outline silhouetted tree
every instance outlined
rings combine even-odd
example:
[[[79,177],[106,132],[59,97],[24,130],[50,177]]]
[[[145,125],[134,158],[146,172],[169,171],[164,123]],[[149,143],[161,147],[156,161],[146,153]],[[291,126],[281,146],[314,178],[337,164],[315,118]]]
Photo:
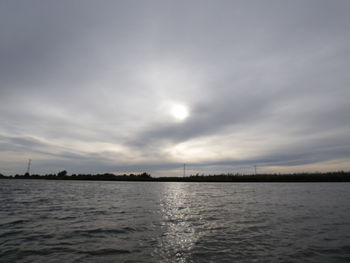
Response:
[[[65,170],[62,171],[57,174],[57,175],[61,177],[63,177],[67,175],[67,171]]]
[[[139,177],[146,178],[151,178],[151,175],[145,172],[143,172],[143,173],[139,175]]]

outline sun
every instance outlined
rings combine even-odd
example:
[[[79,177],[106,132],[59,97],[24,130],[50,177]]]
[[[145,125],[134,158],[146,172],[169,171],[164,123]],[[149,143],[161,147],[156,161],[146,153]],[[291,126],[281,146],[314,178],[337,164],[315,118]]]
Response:
[[[181,121],[187,119],[189,115],[189,111],[187,107],[183,105],[176,105],[172,107],[171,111],[171,115],[177,120]]]

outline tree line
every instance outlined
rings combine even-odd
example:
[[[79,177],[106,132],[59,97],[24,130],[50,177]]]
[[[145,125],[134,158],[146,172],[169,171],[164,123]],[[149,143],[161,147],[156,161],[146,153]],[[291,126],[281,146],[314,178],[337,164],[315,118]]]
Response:
[[[350,172],[340,171],[331,172],[301,173],[277,174],[276,173],[270,174],[254,174],[246,175],[235,173],[237,174],[227,173],[229,174],[208,175],[200,174],[180,177],[152,177],[151,174],[144,172],[136,174],[121,174],[119,175],[111,173],[95,174],[74,174],[68,175],[68,171],[64,170],[54,174],[47,174],[43,175],[35,174],[29,174],[9,176],[0,175],[0,179],[36,179],[59,180],[84,180],[107,181],[143,181],[166,182],[350,182]]]

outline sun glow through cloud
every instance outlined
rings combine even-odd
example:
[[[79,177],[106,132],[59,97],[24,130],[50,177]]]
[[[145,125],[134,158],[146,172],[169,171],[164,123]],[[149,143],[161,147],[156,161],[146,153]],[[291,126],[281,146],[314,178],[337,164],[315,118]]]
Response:
[[[177,120],[182,121],[189,117],[189,111],[187,107],[183,105],[176,105],[172,107],[171,111],[171,115]]]

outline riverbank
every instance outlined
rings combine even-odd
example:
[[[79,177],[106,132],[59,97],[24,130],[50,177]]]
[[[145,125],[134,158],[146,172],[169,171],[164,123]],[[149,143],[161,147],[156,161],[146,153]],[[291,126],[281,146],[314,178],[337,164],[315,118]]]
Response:
[[[0,176],[0,179],[17,180],[15,179],[58,180],[79,180],[102,181],[137,181],[160,182],[350,182],[350,172],[338,171],[340,172],[314,173],[303,173],[281,174],[252,174],[248,175],[238,174],[202,175],[192,175],[184,177],[152,177],[149,173],[116,175],[111,173],[97,174],[77,174],[68,175],[64,171],[57,174],[37,175],[28,175]]]

